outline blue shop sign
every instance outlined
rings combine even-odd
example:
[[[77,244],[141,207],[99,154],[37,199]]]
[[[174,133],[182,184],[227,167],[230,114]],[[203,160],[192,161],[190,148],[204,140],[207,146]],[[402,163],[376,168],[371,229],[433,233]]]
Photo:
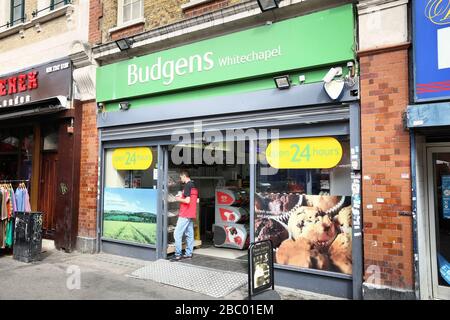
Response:
[[[413,36],[414,56],[414,71],[415,75],[414,82],[415,101],[429,101],[450,99],[450,0],[414,0],[413,5],[414,32]]]

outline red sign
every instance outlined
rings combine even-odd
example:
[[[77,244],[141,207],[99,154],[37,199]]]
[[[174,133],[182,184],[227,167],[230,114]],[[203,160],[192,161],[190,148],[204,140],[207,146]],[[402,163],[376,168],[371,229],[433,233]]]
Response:
[[[32,71],[30,72],[21,74],[14,76],[8,78],[0,79],[0,96],[3,96],[15,94],[38,88],[38,71]]]
[[[223,208],[219,208],[220,213],[222,220],[222,221],[231,222],[235,222],[236,218],[235,214],[231,211],[227,209]]]
[[[218,190],[216,195],[217,199],[217,204],[222,205],[230,205],[234,202],[234,198],[229,195],[229,194],[219,191]]]
[[[70,60],[66,58],[61,60],[51,62],[46,64],[34,66],[28,69],[10,74],[0,76],[0,109],[5,108],[5,113],[11,107],[25,106],[25,105],[61,96],[65,97],[69,99],[71,94],[72,78],[72,66]]]

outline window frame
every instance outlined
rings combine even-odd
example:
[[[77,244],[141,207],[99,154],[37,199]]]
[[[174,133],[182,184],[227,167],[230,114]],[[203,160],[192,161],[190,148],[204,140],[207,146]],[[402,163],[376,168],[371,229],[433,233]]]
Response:
[[[132,17],[129,21],[124,21],[124,11],[125,1],[123,0],[119,0],[118,3],[118,9],[117,14],[118,12],[117,21],[117,26],[119,27],[125,25],[130,25],[138,21],[141,21],[144,17],[144,2],[143,0],[136,0],[133,2],[137,2],[139,1],[140,5],[140,16],[134,19]],[[131,11],[131,18],[133,15],[133,11]]]
[[[56,9],[59,9],[54,7],[62,3],[63,5],[64,6],[69,4],[70,0],[50,0],[50,9],[48,10],[52,11]]]
[[[20,21],[23,22],[25,18],[25,0],[18,0],[22,2],[18,5],[15,5],[15,0],[10,0],[10,26],[14,26],[16,22]],[[19,19],[15,19],[14,12],[16,7],[21,7],[21,14],[20,12],[21,17]]]

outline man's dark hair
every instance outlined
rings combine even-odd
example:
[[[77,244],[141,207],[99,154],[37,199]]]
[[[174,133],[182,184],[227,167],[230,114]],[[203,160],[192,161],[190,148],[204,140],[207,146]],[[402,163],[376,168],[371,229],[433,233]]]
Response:
[[[189,178],[190,178],[190,175],[188,170],[186,169],[184,169],[180,171],[180,175],[183,175]]]

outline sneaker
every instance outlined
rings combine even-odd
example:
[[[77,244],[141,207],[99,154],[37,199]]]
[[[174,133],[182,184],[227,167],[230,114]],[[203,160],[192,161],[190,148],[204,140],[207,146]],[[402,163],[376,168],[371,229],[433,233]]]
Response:
[[[173,256],[170,260],[170,262],[174,262],[181,261],[182,259],[182,257],[180,256]]]
[[[192,259],[192,255],[189,256],[185,255],[181,257],[183,258],[182,259],[186,260],[187,259]]]

